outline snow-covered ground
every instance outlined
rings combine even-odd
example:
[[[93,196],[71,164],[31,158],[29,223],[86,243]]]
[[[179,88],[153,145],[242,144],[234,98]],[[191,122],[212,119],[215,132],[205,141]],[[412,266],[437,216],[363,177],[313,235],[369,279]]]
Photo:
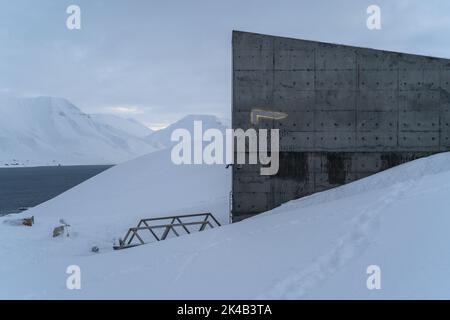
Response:
[[[273,210],[242,222],[182,237],[120,251],[112,251],[112,238],[123,235],[127,228],[135,224],[138,218],[209,210],[225,224],[227,220],[230,172],[222,166],[176,166],[171,164],[168,151],[160,151],[114,167],[56,198],[20,215],[0,218],[0,298],[54,298],[67,299],[90,298],[207,298],[349,298],[368,299],[391,298],[450,298],[450,232],[450,153],[445,153],[411,162],[345,186],[293,201]],[[67,290],[65,269],[70,265],[79,265],[81,269],[81,290]],[[366,269],[369,265],[378,265],[381,269],[381,290],[368,290]],[[72,226],[71,238],[52,238],[51,233],[61,217]],[[10,226],[5,220],[35,215],[36,223],[33,227]],[[89,252],[93,245],[99,246],[100,253]]]

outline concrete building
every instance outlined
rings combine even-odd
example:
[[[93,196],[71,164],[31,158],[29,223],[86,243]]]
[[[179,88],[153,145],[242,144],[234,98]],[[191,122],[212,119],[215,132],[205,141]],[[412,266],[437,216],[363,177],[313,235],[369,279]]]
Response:
[[[259,165],[233,165],[232,215],[233,222],[273,208],[287,201],[345,184],[411,160],[450,149],[450,60],[400,53],[234,31],[233,36],[233,81],[232,128],[276,128],[280,130],[280,167],[278,173],[272,176],[260,176]],[[250,122],[250,111],[255,108],[286,113],[287,117],[280,120],[262,119],[256,126]]]

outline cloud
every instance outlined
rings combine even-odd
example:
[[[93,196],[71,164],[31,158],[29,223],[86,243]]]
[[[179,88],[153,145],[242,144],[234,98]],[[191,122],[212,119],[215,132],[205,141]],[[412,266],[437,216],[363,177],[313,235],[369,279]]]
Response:
[[[163,129],[169,126],[171,124],[167,123],[144,123],[144,125],[145,125],[151,129],[156,131],[159,130]]]
[[[70,31],[65,26],[66,8],[73,1],[65,0],[18,1],[2,3],[0,15],[0,87],[18,95],[44,95],[66,97],[86,113],[107,112],[130,117],[145,123],[170,123],[188,114],[212,114],[229,118],[232,101],[231,30],[242,30],[283,36],[436,56],[448,57],[450,50],[448,38],[450,1],[379,0],[375,2],[382,10],[382,31],[369,31],[366,26],[366,7],[374,2],[369,0],[353,0],[334,2],[327,0],[283,0],[279,2],[269,0],[187,1],[170,1],[76,0],[82,11],[82,30]]]

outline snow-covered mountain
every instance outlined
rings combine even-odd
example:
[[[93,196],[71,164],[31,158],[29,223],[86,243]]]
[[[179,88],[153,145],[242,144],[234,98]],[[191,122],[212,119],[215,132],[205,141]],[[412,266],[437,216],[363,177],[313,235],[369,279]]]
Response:
[[[191,165],[177,166],[171,163],[169,150],[159,151],[111,168],[54,199],[23,213],[0,218],[0,298],[7,299],[103,299],[107,298],[142,299],[273,299],[322,298],[363,299],[450,299],[450,279],[447,275],[450,265],[450,213],[450,153],[444,153],[407,163],[347,185],[289,202],[271,211],[235,224],[124,250],[112,251],[113,238],[121,237],[142,218],[194,212],[211,212],[225,225],[228,219],[228,193],[230,189],[230,171],[219,165]],[[67,290],[64,284],[67,277],[66,268],[70,265],[79,265],[82,272],[82,290]],[[368,290],[368,266],[378,266],[381,271],[381,290]],[[71,237],[52,238],[51,233],[61,218],[71,225]],[[11,220],[35,216],[35,224],[32,228],[12,225]],[[99,253],[90,252],[92,246],[98,246]]]
[[[171,142],[171,135],[174,130],[179,129],[185,129],[189,131],[194,139],[193,133],[194,131],[194,122],[199,120],[202,124],[202,128],[203,132],[209,129],[214,128],[220,130],[225,133],[225,129],[229,127],[229,123],[226,122],[226,120],[222,120],[215,116],[211,115],[187,115],[178,121],[174,123],[163,129],[156,131],[145,138],[156,147],[162,147],[166,148],[171,146],[177,142]]]
[[[109,114],[95,114],[91,115],[84,113],[66,99],[51,97],[21,98],[0,97],[0,167],[11,166],[79,165],[88,164],[117,164],[157,150],[170,147],[174,144],[169,140],[174,129],[181,128],[186,129],[193,133],[194,121],[201,121],[204,129],[215,128],[223,130],[228,126],[216,117],[209,115],[189,115],[160,131],[153,131],[135,120],[122,118]]]
[[[126,119],[110,114],[91,114],[90,117],[95,121],[111,127],[117,129],[121,130],[129,134],[142,138],[146,137],[154,132],[154,131],[133,119]]]
[[[19,166],[87,164],[116,164],[156,150],[141,137],[145,135],[144,129],[137,124],[107,116],[89,116],[65,99],[50,97],[24,98],[17,98],[1,97],[0,102],[0,166]]]

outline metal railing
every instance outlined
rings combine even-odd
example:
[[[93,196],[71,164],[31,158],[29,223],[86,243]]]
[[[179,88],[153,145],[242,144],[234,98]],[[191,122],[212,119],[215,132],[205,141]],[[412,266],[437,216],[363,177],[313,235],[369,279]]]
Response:
[[[211,213],[200,213],[198,214],[181,215],[146,219],[141,219],[136,227],[129,229],[123,239],[119,239],[119,244],[112,247],[116,250],[128,248],[145,244],[149,242],[144,241],[143,231],[148,236],[150,236],[158,241],[161,241],[167,239],[171,232],[177,237],[184,234],[190,234],[193,232],[197,232],[205,230],[208,226],[211,228],[222,226]],[[165,220],[171,222],[153,225],[156,222],[164,222]],[[195,218],[201,218],[198,222]],[[182,221],[186,219],[190,221]],[[197,225],[199,228],[195,228]]]

